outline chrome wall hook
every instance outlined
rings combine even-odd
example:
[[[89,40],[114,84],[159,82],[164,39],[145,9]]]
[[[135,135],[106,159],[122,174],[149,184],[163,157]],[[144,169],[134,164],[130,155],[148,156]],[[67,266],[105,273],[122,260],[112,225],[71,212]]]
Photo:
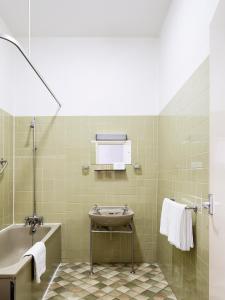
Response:
[[[3,159],[4,158],[1,158],[0,163],[1,167],[0,172],[1,175],[3,173],[8,164],[8,161]]]

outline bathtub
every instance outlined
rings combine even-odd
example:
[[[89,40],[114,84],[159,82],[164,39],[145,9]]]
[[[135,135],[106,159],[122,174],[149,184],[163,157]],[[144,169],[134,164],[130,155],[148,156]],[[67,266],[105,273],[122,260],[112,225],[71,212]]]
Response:
[[[46,224],[38,228],[34,234],[31,233],[30,227],[25,227],[21,224],[16,224],[8,227],[0,232],[0,300],[38,300],[42,298],[53,275],[61,260],[61,224]],[[36,283],[33,277],[33,267],[32,258],[29,256],[23,257],[23,255],[36,241],[44,241],[46,248],[46,271],[41,278],[42,280],[40,284]]]

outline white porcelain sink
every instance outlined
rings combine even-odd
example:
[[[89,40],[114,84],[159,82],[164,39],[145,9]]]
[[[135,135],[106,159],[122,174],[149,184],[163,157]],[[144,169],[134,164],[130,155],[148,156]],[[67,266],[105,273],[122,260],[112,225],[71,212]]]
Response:
[[[113,227],[114,226],[123,226],[128,224],[131,222],[134,215],[134,212],[129,208],[125,205],[126,206],[99,206],[95,205],[89,212],[89,216],[93,223],[97,224],[97,225]]]

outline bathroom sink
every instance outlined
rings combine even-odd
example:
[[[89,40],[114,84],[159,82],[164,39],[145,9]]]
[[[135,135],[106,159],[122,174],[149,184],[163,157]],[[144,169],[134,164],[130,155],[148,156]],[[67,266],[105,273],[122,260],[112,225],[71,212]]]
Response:
[[[125,205],[126,206],[99,206],[95,205],[89,212],[89,216],[92,222],[98,225],[105,226],[113,227],[114,226],[124,226],[130,223],[131,222],[134,215],[134,212],[129,208]]]

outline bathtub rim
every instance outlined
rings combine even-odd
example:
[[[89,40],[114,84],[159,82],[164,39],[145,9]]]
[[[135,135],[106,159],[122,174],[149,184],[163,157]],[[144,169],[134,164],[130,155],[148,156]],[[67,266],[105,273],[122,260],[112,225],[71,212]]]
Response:
[[[15,264],[8,266],[10,267],[0,268],[0,278],[15,278],[18,273],[32,260],[32,257],[31,256],[21,257],[20,261]],[[51,228],[41,241],[46,242],[51,238],[56,231],[60,229],[62,224],[60,223],[43,223],[45,224],[40,226],[43,227],[49,227]],[[1,232],[9,230],[12,228],[19,228],[24,227],[24,223],[14,223],[16,224],[12,224],[5,228],[0,231],[0,235],[1,233]]]

